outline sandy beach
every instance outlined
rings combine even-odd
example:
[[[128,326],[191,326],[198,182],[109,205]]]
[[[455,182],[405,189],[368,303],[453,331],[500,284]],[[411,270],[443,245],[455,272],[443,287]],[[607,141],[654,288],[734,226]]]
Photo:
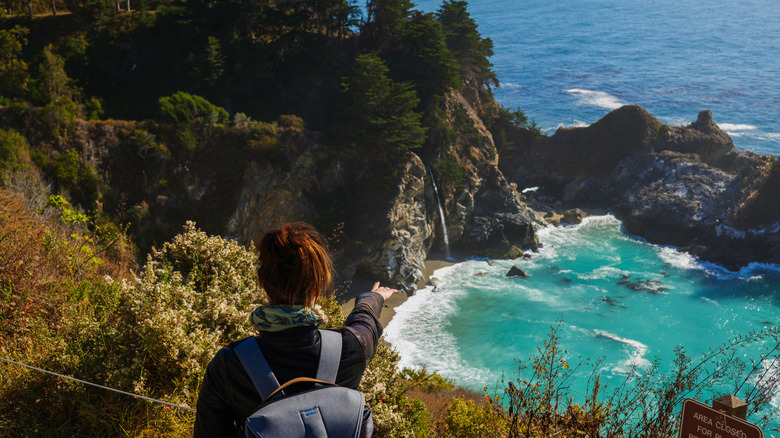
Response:
[[[359,278],[355,278],[344,296],[342,304],[342,310],[346,316],[354,307],[355,297],[359,294],[370,290],[373,285],[373,281],[369,279]],[[395,314],[394,309],[406,301],[409,296],[404,292],[399,292],[386,301],[380,315],[380,322],[385,328]],[[449,266],[455,263],[455,262],[441,258],[430,258],[425,261],[423,272],[423,277],[417,284],[418,289],[424,288],[428,283],[433,272],[443,267]]]

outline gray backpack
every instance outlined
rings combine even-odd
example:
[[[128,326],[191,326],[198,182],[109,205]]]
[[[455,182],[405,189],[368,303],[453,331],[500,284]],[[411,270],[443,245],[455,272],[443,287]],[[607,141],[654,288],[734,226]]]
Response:
[[[234,350],[253,382],[263,401],[246,420],[244,427],[247,437],[291,438],[296,437],[349,437],[370,436],[373,429],[370,407],[366,406],[363,394],[356,390],[336,385],[335,382],[341,355],[342,340],[340,332],[321,330],[321,349],[316,378],[300,377],[292,380],[280,386],[263,355],[254,337],[250,337],[236,346]],[[315,384],[315,388],[289,395],[284,394],[284,389],[299,382],[311,382]]]

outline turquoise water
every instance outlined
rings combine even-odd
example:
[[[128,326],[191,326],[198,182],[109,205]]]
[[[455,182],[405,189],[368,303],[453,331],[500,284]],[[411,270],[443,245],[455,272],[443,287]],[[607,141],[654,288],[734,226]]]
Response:
[[[470,260],[436,271],[434,275],[440,282],[436,291],[431,286],[420,291],[397,309],[397,314],[386,329],[385,336],[401,353],[401,366],[416,367],[424,366],[477,391],[486,386],[493,388],[503,376],[510,377],[517,371],[516,359],[525,360],[536,352],[553,325],[561,319],[560,341],[570,363],[577,363],[579,358],[606,358],[599,370],[603,384],[617,386],[631,364],[644,369],[657,357],[662,359],[662,370],[668,369],[675,346],[682,345],[694,357],[739,335],[780,324],[780,267],[753,265],[735,274],[713,265],[703,264],[675,249],[648,244],[624,233],[618,220],[611,216],[589,217],[579,226],[540,229],[539,237],[543,247],[529,259],[500,261]],[[573,388],[574,394],[583,393],[591,369],[584,367]],[[510,278],[505,275],[513,264],[530,274],[525,278]],[[756,349],[748,349],[746,358],[755,354]]]
[[[544,130],[551,133],[560,126],[582,126],[593,123],[611,110],[625,104],[638,104],[667,124],[682,125],[695,121],[700,110],[713,110],[713,120],[732,136],[737,148],[780,155],[780,8],[775,0],[711,1],[687,0],[578,0],[560,1],[538,0],[472,0],[469,9],[483,36],[493,39],[495,55],[491,59],[502,86],[494,93],[501,104],[514,108],[519,107]],[[442,1],[426,0],[414,2],[421,11],[433,12]]]

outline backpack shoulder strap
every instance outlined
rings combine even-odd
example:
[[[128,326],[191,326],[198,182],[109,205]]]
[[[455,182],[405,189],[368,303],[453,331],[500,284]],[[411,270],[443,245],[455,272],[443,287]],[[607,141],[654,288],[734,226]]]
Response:
[[[259,346],[255,337],[249,337],[235,346],[234,350],[262,398],[265,401],[269,396],[280,387],[278,381],[269,366]]]
[[[335,383],[341,357],[342,345],[342,336],[340,332],[320,329],[321,341],[321,347],[318,366],[316,375],[316,379],[325,381]]]

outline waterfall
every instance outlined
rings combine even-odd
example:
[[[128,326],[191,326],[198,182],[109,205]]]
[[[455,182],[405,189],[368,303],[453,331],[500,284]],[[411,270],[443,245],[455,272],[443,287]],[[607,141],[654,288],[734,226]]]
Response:
[[[440,214],[441,222],[443,233],[443,238],[445,247],[446,255],[446,260],[452,260],[450,253],[449,242],[444,212],[438,191],[434,176],[430,167],[426,165],[427,170],[430,175]]]

